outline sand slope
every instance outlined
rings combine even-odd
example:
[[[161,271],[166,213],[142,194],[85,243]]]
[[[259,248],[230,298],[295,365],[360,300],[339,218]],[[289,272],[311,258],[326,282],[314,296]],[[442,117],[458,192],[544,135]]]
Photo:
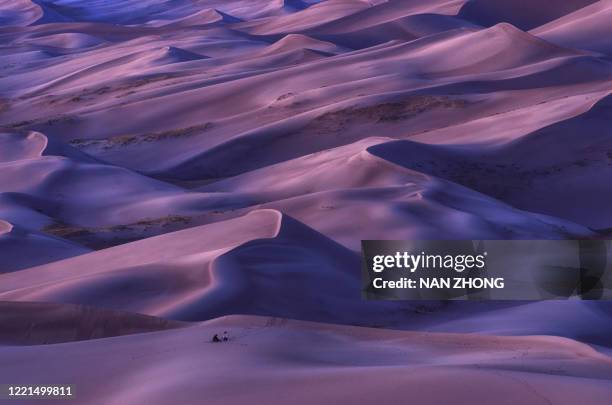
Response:
[[[609,358],[578,342],[554,337],[501,337],[470,335],[399,332],[288,321],[276,318],[228,317],[177,330],[76,343],[28,348],[0,347],[2,358],[11,368],[3,368],[0,377],[15,382],[75,383],[79,388],[79,400],[94,404],[143,403],[163,404],[169,401],[184,404],[199,402],[203,396],[211,404],[237,404],[255,398],[266,403],[329,404],[350,401],[366,404],[397,401],[401,397],[422,404],[436,404],[450,401],[499,403],[500,397],[512,403],[539,403],[571,404],[585,400],[592,404],[606,404],[611,391],[612,364]],[[215,344],[209,342],[211,335],[225,330],[231,334],[231,342]],[[83,367],[82,356],[96,363],[96,367]],[[39,359],[45,359],[45,366],[32,367]],[[51,367],[61,360],[62,368]],[[104,387],[98,383],[102,377],[105,382]]]
[[[359,274],[350,270],[360,265],[356,254],[291,218],[272,210],[261,210],[237,219],[165,235],[14,273],[3,277],[0,299],[15,301],[37,301],[80,304],[125,310],[183,320],[203,320],[230,313],[253,313],[331,322],[368,324],[396,320],[405,304],[391,304],[369,305],[360,299]],[[273,267],[260,259],[274,253],[281,261]],[[218,238],[221,230],[227,239]]]
[[[608,54],[612,53],[612,47],[606,39],[610,34],[610,26],[609,22],[612,15],[612,2],[603,0],[582,9],[537,28],[533,32],[538,36],[547,40],[567,46]]]
[[[0,265],[0,273],[6,273],[70,257],[89,252],[90,250],[84,247],[60,238],[54,237],[38,232],[34,232],[19,228],[8,222],[0,219],[0,259],[2,262]],[[31,253],[36,251],[36,255]]]
[[[96,339],[177,328],[185,325],[177,322],[139,315],[71,305],[58,305],[43,303],[28,303],[0,302],[0,318],[5,326],[0,333],[0,346],[22,346],[60,343]]]
[[[596,228],[607,228],[612,224],[603,207],[610,204],[607,186],[600,187],[610,174],[610,160],[607,152],[612,147],[608,133],[611,97],[606,96],[595,102],[586,112],[570,119],[553,124],[506,144],[482,149],[477,153],[466,153],[462,145],[446,146],[428,146],[408,141],[378,146],[372,149],[373,153],[407,167],[423,171],[439,177],[443,177],[493,196],[523,209],[561,217]],[[577,197],[588,193],[585,189],[598,193],[597,199]],[[592,130],[588,137],[583,136],[585,124]],[[491,181],[484,173],[493,173],[495,180]],[[554,148],[560,143],[564,145],[563,149]],[[443,162],[438,166],[434,161]]]
[[[549,2],[537,0],[535,1],[524,1],[508,2],[497,0],[468,0],[459,12],[460,16],[469,20],[474,21],[486,26],[495,24],[503,21],[508,22],[521,28],[526,30],[534,28],[564,16],[576,10],[586,7],[598,0],[574,0]]]

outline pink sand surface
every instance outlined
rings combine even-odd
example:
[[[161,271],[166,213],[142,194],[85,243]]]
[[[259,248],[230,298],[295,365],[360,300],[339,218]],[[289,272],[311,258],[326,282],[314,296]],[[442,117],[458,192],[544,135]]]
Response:
[[[240,404],[246,402],[273,404],[352,403],[374,404],[402,402],[424,404],[456,403],[607,404],[612,393],[612,360],[588,346],[568,339],[545,336],[511,337],[395,331],[292,321],[277,318],[232,316],[173,330],[63,344],[0,347],[4,366],[0,371],[0,378],[16,384],[29,383],[61,384],[74,381],[78,374],[77,396],[79,403],[100,404],[151,403],[158,404],[181,403]],[[211,335],[227,331],[231,341],[223,343],[210,343]]]
[[[607,238],[612,230],[612,29],[610,0],[171,0],[0,0],[0,383],[76,383],[79,403],[123,404],[212,403],[411,403],[608,404],[612,388],[609,348],[612,344],[611,308],[607,303],[574,301],[525,303],[370,302],[360,299],[360,240],[365,239],[514,239]],[[208,344],[212,335],[228,329],[233,337],[228,344]]]

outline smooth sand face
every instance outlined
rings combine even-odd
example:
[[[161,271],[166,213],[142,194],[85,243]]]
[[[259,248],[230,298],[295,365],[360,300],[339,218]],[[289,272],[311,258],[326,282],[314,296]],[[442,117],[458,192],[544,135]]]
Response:
[[[583,401],[594,404],[606,404],[612,392],[612,363],[609,357],[575,341],[552,337],[502,337],[471,335],[404,332],[290,321],[277,318],[229,317],[168,331],[45,346],[0,347],[3,362],[12,366],[1,368],[0,377],[6,381],[58,383],[72,381],[78,373],[79,401],[95,404],[122,403],[186,403],[237,404],[247,402],[280,404],[289,401],[301,404],[319,403],[330,404],[346,402],[372,404],[405,401],[418,404],[499,402],[538,404],[542,403],[571,404]],[[227,331],[231,341],[224,343],[211,343],[211,336]],[[57,366],[53,374],[48,374],[52,364]],[[36,365],[44,358],[47,366]]]
[[[561,403],[609,403],[610,360],[584,344],[592,344],[605,353],[610,345],[610,311],[606,303],[424,303],[368,302],[360,300],[360,239],[479,239],[606,238],[612,228],[611,48],[610,1],[352,0],[70,0],[0,0],[0,301],[0,320],[12,326],[0,339],[0,384],[6,380],[77,383],[86,403],[224,403],[390,403],[410,399],[416,403]],[[226,346],[205,343],[225,327],[237,338]],[[360,329],[349,325],[402,329],[414,332]],[[565,337],[496,337],[492,335],[553,335]]]

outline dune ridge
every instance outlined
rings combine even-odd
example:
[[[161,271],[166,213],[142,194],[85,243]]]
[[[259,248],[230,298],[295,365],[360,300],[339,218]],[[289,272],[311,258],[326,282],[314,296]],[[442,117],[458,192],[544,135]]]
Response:
[[[421,404],[493,402],[575,404],[608,404],[610,395],[611,306],[604,302],[439,302],[366,301],[361,298],[361,239],[605,239],[611,235],[611,85],[609,0],[529,1],[471,0],[0,0],[0,324],[9,325],[0,332],[0,380],[12,383],[77,384],[79,401],[90,403],[223,403],[394,403],[407,398]],[[230,342],[213,344],[210,339],[229,330]]]

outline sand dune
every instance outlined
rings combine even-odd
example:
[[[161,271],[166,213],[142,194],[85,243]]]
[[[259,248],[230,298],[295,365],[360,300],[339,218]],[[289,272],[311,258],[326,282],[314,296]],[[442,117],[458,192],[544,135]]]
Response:
[[[11,326],[0,332],[1,383],[77,383],[79,402],[96,403],[224,403],[393,403],[406,398],[418,404],[496,402],[539,404],[608,403],[610,395],[610,307],[602,302],[373,302],[360,299],[360,240],[365,239],[516,239],[607,238],[612,228],[610,118],[612,74],[609,39],[610,1],[392,0],[0,0],[0,301],[0,323]],[[208,344],[212,335],[229,329],[234,339],[227,344]],[[376,331],[348,325],[376,326]]]
[[[606,96],[593,104],[589,110],[573,118],[550,125],[504,145],[481,149],[478,153],[467,153],[462,145],[446,146],[427,146],[409,141],[377,146],[371,149],[376,154],[404,166],[450,180],[480,191],[525,210],[562,217],[595,228],[607,228],[611,226],[610,219],[604,213],[603,207],[610,203],[606,187],[599,188],[609,171],[609,158],[606,151],[610,149],[607,120],[609,114],[611,96]],[[598,190],[598,199],[579,199],[576,195],[581,195],[585,189]],[[594,133],[586,139],[582,134],[586,121]],[[568,148],[555,150],[554,145],[562,142]],[[526,151],[542,151],[539,155],[530,154]],[[483,173],[492,173],[492,178]]]
[[[346,51],[332,43],[316,40],[305,35],[295,34],[290,34],[266,48],[263,54],[270,54],[291,51],[298,49],[306,49],[321,52],[325,54],[329,54],[333,55],[342,53]]]
[[[221,25],[225,23],[236,23],[241,21],[240,19],[212,8],[198,11],[191,15],[170,22],[162,21],[161,25],[165,24],[180,27],[189,27],[208,26],[213,24],[217,25]]]
[[[184,208],[182,215],[198,212],[195,206],[207,198],[202,194],[190,194],[178,187],[154,180],[121,168],[106,165],[75,148],[36,132],[22,133],[12,133],[0,134],[0,151],[1,181],[0,210],[2,217],[16,225],[26,233],[38,234],[42,231],[50,236],[73,239],[83,238],[92,242],[88,235],[97,227],[112,239],[114,229],[118,234],[125,228],[107,228],[118,225],[132,224],[142,230],[152,227],[162,228],[187,222],[187,217],[177,217],[176,206],[171,201],[181,200]],[[119,210],[116,204],[121,193],[126,199]],[[33,261],[41,264],[46,256],[42,255]],[[75,200],[68,197],[73,194],[83,196]],[[142,193],[149,194],[150,198],[142,201]],[[115,195],[112,201],[99,197]],[[140,189],[141,195],[137,196],[132,193]],[[34,260],[26,256],[28,264]],[[43,236],[32,236],[36,241]],[[96,215],[91,215],[92,208],[96,211]],[[209,203],[216,204],[212,198]]]
[[[612,47],[606,38],[609,37],[611,28],[609,22],[612,15],[612,2],[608,1],[602,0],[560,18],[533,30],[534,34],[549,41],[574,48],[582,49],[604,53],[610,55],[612,52]]]
[[[509,236],[524,238],[546,234],[553,238],[562,237],[565,232],[577,235],[587,235],[591,232],[583,227],[558,219],[521,212],[501,202],[464,188],[443,182],[421,173],[427,168],[414,165],[410,171],[389,162],[394,159],[378,159],[378,150],[392,150],[413,161],[415,154],[424,161],[431,159],[432,155],[420,153],[409,154],[387,139],[368,139],[361,142],[272,166],[205,186],[200,190],[212,193],[219,192],[247,200],[263,202],[266,206],[286,212],[328,236],[355,250],[360,250],[359,240],[369,237],[392,238],[432,237],[461,238],[470,235],[486,238],[501,238]],[[381,225],[378,230],[369,229],[366,224],[374,220]],[[381,202],[376,195],[386,196]],[[331,214],[339,220],[329,219]]]
[[[298,404],[352,402],[372,404],[407,398],[421,404],[437,404],[452,400],[459,403],[498,402],[501,397],[515,403],[540,403],[571,404],[585,400],[592,404],[607,404],[610,393],[611,364],[609,358],[578,342],[555,337],[499,337],[455,334],[411,333],[290,321],[274,318],[228,317],[177,330],[33,348],[0,347],[1,356],[12,368],[2,368],[1,376],[17,383],[28,382],[62,383],[69,380],[79,385],[79,399],[91,403],[193,403],[205,396],[208,404],[232,404],[255,398],[269,404],[293,402]],[[211,335],[227,329],[233,340],[224,344],[209,343]],[[83,356],[95,363],[97,367],[83,367]],[[51,365],[62,362],[62,367],[50,374]],[[41,357],[47,360],[44,365],[34,366]],[[105,382],[103,387],[98,383],[103,377]],[[235,383],[244,388],[237,391]]]
[[[368,8],[369,4],[367,2],[350,0],[333,0],[316,4],[307,9],[294,13],[289,14],[272,19],[254,19],[246,23],[237,25],[236,28],[248,33],[258,35],[274,35],[300,32],[310,27],[316,26],[328,21],[332,21]],[[271,5],[275,2],[267,2]]]
[[[539,0],[533,1],[522,1],[508,2],[501,0],[468,0],[460,10],[459,16],[482,25],[488,26],[503,22],[507,22],[526,30],[532,29],[557,19],[596,2],[598,0],[574,0],[547,2]]]
[[[0,273],[6,273],[78,255],[89,252],[89,249],[59,238],[55,238],[38,232],[34,232],[19,228],[8,222],[0,220]],[[31,254],[36,251],[36,255]]]
[[[411,328],[421,330],[460,333],[482,333],[492,335],[546,335],[561,336],[573,339],[603,348],[610,346],[609,322],[611,305],[607,302],[571,301],[545,301],[541,302],[505,303],[489,303],[488,309],[480,303],[456,303],[444,311],[440,311],[435,319],[428,319],[424,317],[413,320]]]
[[[176,140],[171,147],[176,149],[172,159],[183,159],[183,163],[174,161],[174,165],[188,165],[187,160],[200,161],[213,146],[219,147],[224,141],[229,146],[237,136],[255,134],[262,131],[287,131],[290,125],[298,129],[307,118],[333,110],[327,95],[333,92],[344,104],[334,109],[346,108],[357,104],[359,93],[365,89],[357,83],[363,83],[374,92],[388,91],[396,85],[405,86],[419,84],[411,75],[429,75],[449,77],[460,75],[490,74],[510,69],[522,69],[514,73],[516,87],[545,75],[549,81],[557,82],[562,74],[566,79],[579,74],[570,72],[580,66],[572,59],[577,57],[574,53],[543,42],[509,26],[501,25],[482,32],[459,33],[408,44],[398,44],[364,52],[343,55],[336,61],[320,56],[309,59],[300,54],[290,64],[305,61],[308,66],[294,68],[212,84],[204,89],[194,89],[193,75],[189,84],[176,84],[155,89],[156,80],[152,78],[142,87],[150,92],[151,99],[124,105],[111,104],[104,110],[85,112],[79,104],[79,119],[51,125],[42,120],[28,126],[53,135],[66,137],[83,135],[85,128],[90,137],[128,134],[137,131],[149,131],[178,130],[203,124],[203,119],[215,124],[216,128],[198,139]],[[339,69],[353,81],[335,85],[336,89],[303,87],[310,81],[290,81],[294,76],[316,78],[325,76],[331,70]],[[207,104],[220,98],[230,100],[237,86],[249,83],[241,91],[241,95],[247,94],[247,89],[258,96],[240,103],[224,102],[218,107],[208,109],[205,116],[195,115],[187,106],[197,102]],[[187,168],[177,168],[169,173],[171,160],[147,159],[149,168],[139,163],[132,168],[157,173],[163,168],[163,175],[183,177],[178,171],[192,171]],[[114,163],[127,164],[140,162],[139,158],[132,159],[133,151],[118,148],[112,152],[87,150]],[[102,68],[109,69],[111,65],[103,64],[95,71],[84,72],[57,80],[55,87],[69,83],[73,85],[102,76]],[[122,59],[110,62],[115,66],[120,62],[135,69],[177,61],[164,59],[156,62],[138,58],[133,61]],[[127,82],[106,87],[100,97],[104,102],[117,103],[113,93],[131,89]],[[140,117],[151,124],[149,128],[137,127],[132,120],[118,122],[111,119],[119,111],[125,111],[129,116]],[[360,64],[366,60],[376,60],[375,72],[364,74],[354,69],[343,68],[353,63]],[[465,52],[446,52],[450,49],[471,48],[475,42],[490,44],[486,47],[480,46],[472,58],[464,59]],[[388,80],[382,80],[399,66],[409,66],[413,74]],[[500,44],[508,48],[517,48],[517,53],[502,57],[498,56]],[[497,81],[502,89],[509,87],[511,82],[488,80],[485,85],[495,88]],[[233,64],[232,69],[254,67],[254,63]],[[276,94],[268,95],[270,82],[276,83]],[[441,109],[444,114],[437,120],[451,120],[447,109]],[[69,110],[62,108],[57,114],[74,114],[74,107]],[[469,117],[469,112],[460,109],[462,121]],[[77,94],[76,99],[86,100],[93,96]],[[281,41],[274,49],[282,48],[287,41]],[[415,130],[426,130],[432,127],[416,126]],[[170,79],[161,75],[159,83],[166,82]],[[239,125],[232,117],[242,115]],[[103,122],[108,125],[94,126],[92,122]],[[37,91],[50,91],[51,87],[46,86]],[[71,91],[66,97],[75,98],[75,92]],[[152,50],[144,55],[153,55],[159,50]],[[293,117],[283,120],[290,110]],[[277,60],[274,64],[282,66],[287,64]],[[149,154],[156,154],[156,148],[150,148]],[[159,111],[159,105],[167,106],[163,111]],[[19,114],[19,106],[14,106],[15,113]],[[200,78],[205,84],[210,79]],[[255,66],[265,64],[259,60]],[[519,68],[528,64],[529,69]],[[306,110],[307,114],[295,115]],[[449,87],[448,92],[458,90]],[[384,93],[378,98],[384,101]],[[321,106],[319,113],[313,110]]]
[[[45,156],[59,156],[83,163],[99,163],[96,159],[72,147],[38,132],[33,131],[25,133],[19,132],[10,132],[0,134],[0,145],[2,145],[0,161],[4,163],[15,162],[22,160],[36,159]]]
[[[341,18],[309,28],[303,32],[311,35],[333,41],[354,49],[361,49],[394,40],[408,41],[441,32],[462,28],[474,28],[479,27],[465,20],[458,19],[453,16],[454,7],[446,2],[432,2],[428,5],[415,1],[403,2],[392,1],[382,3]]]
[[[43,17],[43,9],[36,3],[30,0],[2,0],[0,3],[0,22],[4,25],[28,25],[33,23]]]
[[[192,16],[199,3],[179,2],[170,10],[157,1],[118,7],[114,2],[43,4],[77,21],[18,28],[22,35],[7,31],[7,39],[19,56],[24,35],[30,52],[41,52],[16,76],[17,66],[7,67],[10,76],[0,77],[5,94],[0,121],[7,128],[1,154],[5,165],[1,211],[5,219],[28,232],[43,232],[97,248],[246,214],[249,210],[264,207],[286,210],[299,220],[353,249],[359,244],[355,235],[379,234],[368,225],[342,226],[342,219],[367,208],[372,196],[384,191],[389,199],[376,201],[390,234],[404,235],[504,235],[532,235],[590,234],[584,226],[600,229],[608,227],[599,212],[607,201],[567,205],[550,203],[565,198],[565,190],[578,185],[585,194],[598,192],[606,169],[581,166],[592,148],[606,148],[605,136],[584,141],[580,158],[555,156],[551,167],[566,164],[573,175],[543,174],[541,191],[556,183],[559,193],[547,198],[533,198],[541,188],[532,184],[527,195],[521,183],[500,194],[496,185],[514,175],[514,170],[494,170],[473,180],[479,171],[448,176],[441,168],[482,160],[462,152],[445,153],[464,142],[468,145],[483,143],[486,159],[518,160],[530,150],[553,145],[560,130],[569,141],[585,119],[591,125],[600,119],[585,112],[589,103],[601,97],[612,77],[607,60],[540,39],[505,22],[483,29],[462,17],[461,8],[484,7],[479,2],[370,2],[335,0],[315,4],[276,2],[208,2]],[[406,142],[433,159],[449,160],[436,169],[400,159],[391,160],[410,170],[374,162],[367,149],[372,135],[383,137],[373,143],[411,139],[439,145],[428,147]],[[356,51],[318,36],[341,34],[360,42],[358,31],[379,29],[381,44]],[[419,216],[404,214],[415,208],[423,203],[432,217],[456,212],[481,225],[459,233],[454,221],[418,221]],[[577,1],[554,10],[528,14],[545,20],[567,15],[541,29],[554,28],[589,10]],[[500,19],[526,27],[503,13],[520,13],[515,6],[490,5]],[[398,23],[421,39],[394,38],[389,24]],[[467,206],[476,200],[496,214],[478,214]],[[526,162],[523,171],[540,172],[540,164]],[[326,169],[314,177],[321,153]],[[328,183],[312,183],[329,172]],[[324,219],[336,210],[339,221]],[[212,183],[194,190],[182,187]],[[501,151],[495,147],[515,139]],[[145,177],[150,174],[174,184]],[[501,226],[499,218],[514,218]],[[456,25],[437,24],[451,19]]]
[[[148,0],[143,2],[130,0],[121,5],[111,2],[96,0],[92,2],[81,0],[77,0],[66,2],[58,2],[46,0],[37,0],[36,2],[45,12],[45,14],[50,13],[49,17],[36,21],[37,24],[52,22],[79,21],[108,22],[126,24],[132,24],[143,23],[158,18],[163,18],[167,12],[164,2],[159,0]],[[183,15],[192,11],[198,2],[179,0],[170,14],[174,19],[178,15]]]
[[[356,324],[390,322],[410,305],[384,303],[373,305],[360,301],[359,276],[348,270],[360,263],[357,255],[293,219],[272,210],[263,210],[229,221],[190,229],[128,244],[40,267],[22,271],[5,276],[0,295],[0,299],[14,301],[37,301],[79,304],[131,311],[181,320],[203,320],[230,313],[272,314],[278,316]],[[272,252],[284,259],[272,267],[259,260]],[[229,239],[213,237],[221,233],[227,235]]]
[[[82,33],[73,32],[75,33],[65,33],[48,35],[38,38],[35,37],[26,42],[34,46],[44,46],[62,50],[85,49],[105,44],[105,41],[95,36]]]

